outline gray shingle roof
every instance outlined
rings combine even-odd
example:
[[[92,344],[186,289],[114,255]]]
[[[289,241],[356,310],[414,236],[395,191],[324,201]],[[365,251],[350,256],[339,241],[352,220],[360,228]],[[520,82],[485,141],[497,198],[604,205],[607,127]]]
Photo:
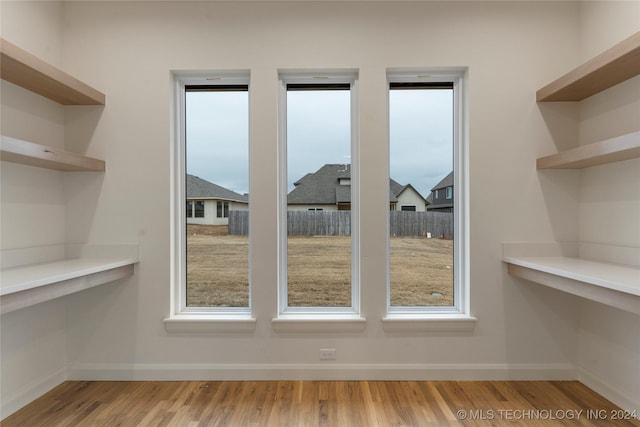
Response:
[[[391,197],[390,201],[393,202],[397,201],[397,200],[396,196],[400,194],[405,188],[405,187],[394,180],[390,178],[390,197]]]
[[[453,178],[453,172],[451,172],[430,190],[433,191],[437,189],[440,189],[452,186],[454,185]]]
[[[193,175],[187,174],[186,177],[186,194],[188,199],[219,199],[223,200],[243,202],[248,203],[248,196],[237,193]]]
[[[336,204],[336,187],[339,185],[338,178],[343,176],[345,170],[349,166],[341,164],[326,164],[314,173],[309,173],[296,182],[296,186],[288,195],[287,199],[289,204]]]
[[[349,185],[337,185],[335,188],[335,194],[336,202],[339,203],[350,203],[351,199],[351,186]]]
[[[307,174],[299,180],[295,182],[295,188],[288,195],[288,204],[327,204],[334,205],[338,203],[347,203],[351,201],[351,185],[340,185],[339,178],[350,178],[350,166],[342,164],[325,164],[316,172]],[[397,196],[408,187],[414,188],[409,185],[403,186],[390,178],[390,202],[397,202]]]

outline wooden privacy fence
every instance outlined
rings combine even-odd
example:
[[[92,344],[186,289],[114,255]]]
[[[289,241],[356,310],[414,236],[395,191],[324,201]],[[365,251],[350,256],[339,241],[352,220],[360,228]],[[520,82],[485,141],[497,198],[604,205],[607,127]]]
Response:
[[[422,212],[400,211],[390,211],[390,236],[421,236],[425,237],[429,234],[435,238],[441,238],[452,239],[454,234],[453,217],[453,212],[436,212],[432,211]]]
[[[249,211],[230,210],[228,214],[228,235],[248,235],[249,225]]]
[[[351,234],[351,211],[341,210],[343,211],[288,211],[287,216],[287,234],[293,236],[311,236],[315,235],[326,236],[332,236],[336,235],[343,236],[347,236]]]
[[[428,212],[390,211],[390,236],[417,236],[426,237],[429,233],[433,238],[453,239],[453,213],[426,211]],[[287,231],[290,236],[310,236],[317,235],[326,236],[351,234],[351,211],[288,211]],[[248,211],[230,211],[228,233],[232,235],[247,235],[249,226]]]

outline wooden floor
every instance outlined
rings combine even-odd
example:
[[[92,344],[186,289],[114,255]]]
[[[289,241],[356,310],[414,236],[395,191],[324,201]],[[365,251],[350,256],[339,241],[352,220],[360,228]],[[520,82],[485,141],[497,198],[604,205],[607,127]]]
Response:
[[[579,382],[519,381],[494,381],[472,382],[445,381],[294,381],[225,382],[66,382],[3,421],[2,427],[22,426],[181,426],[346,426],[511,426],[640,426],[635,414],[623,411]]]

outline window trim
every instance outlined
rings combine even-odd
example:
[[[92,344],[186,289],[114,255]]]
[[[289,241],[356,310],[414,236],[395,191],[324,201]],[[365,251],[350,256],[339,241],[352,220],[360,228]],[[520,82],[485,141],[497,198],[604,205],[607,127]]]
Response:
[[[407,69],[391,68],[387,69],[387,91],[391,90],[392,83],[404,83],[410,87],[412,83],[426,83],[432,85],[439,82],[449,82],[453,84],[453,163],[454,179],[457,189],[453,194],[454,224],[454,305],[445,307],[431,306],[420,307],[406,306],[391,306],[390,289],[390,244],[389,229],[387,228],[387,314],[383,320],[383,325],[393,331],[402,330],[404,326],[410,330],[433,330],[428,324],[438,324],[447,319],[468,320],[467,326],[475,324],[475,318],[470,316],[469,251],[468,164],[468,129],[466,80],[468,69],[464,67],[424,69]],[[387,213],[387,227],[389,226],[389,213]],[[463,323],[452,323],[452,325],[462,325]],[[438,190],[434,194],[437,199]]]
[[[229,212],[230,206],[228,201],[218,200],[216,202],[216,218],[228,218],[229,216]]]
[[[225,330],[249,331],[255,329],[255,320],[252,316],[251,285],[251,269],[249,265],[249,291],[247,307],[186,307],[186,210],[184,206],[186,198],[186,172],[185,168],[186,150],[186,90],[188,86],[195,86],[212,88],[224,86],[238,91],[242,87],[250,88],[250,70],[227,70],[225,71],[171,71],[173,99],[171,115],[173,119],[171,123],[172,144],[171,157],[171,174],[172,178],[171,195],[171,280],[170,317],[164,320],[166,331],[189,332],[205,330],[208,321],[223,322]],[[249,236],[249,252],[251,247],[251,236]]]
[[[278,270],[277,289],[278,313],[272,324],[288,330],[285,326],[303,319],[315,324],[322,324],[342,319],[349,320],[360,319],[360,248],[359,230],[360,226],[359,185],[359,127],[358,102],[358,71],[354,69],[340,69],[338,70],[278,70],[278,158],[280,163],[278,181]],[[345,83],[349,85],[350,97],[351,149],[351,189],[353,202],[351,206],[351,307],[288,307],[287,221],[287,85],[294,85],[294,90],[301,90],[304,86],[319,89],[344,88]]]

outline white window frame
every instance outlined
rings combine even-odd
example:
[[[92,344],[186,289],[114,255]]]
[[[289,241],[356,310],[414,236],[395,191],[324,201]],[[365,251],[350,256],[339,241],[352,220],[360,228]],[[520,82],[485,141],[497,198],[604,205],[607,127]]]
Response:
[[[447,187],[446,190],[446,199],[448,200],[452,199],[453,187]]]
[[[252,309],[251,296],[251,269],[249,265],[249,302],[247,307],[186,307],[186,222],[185,195],[186,172],[185,168],[186,150],[186,127],[185,122],[186,104],[185,87],[193,85],[211,86],[218,85],[249,85],[250,75],[249,70],[231,70],[227,71],[172,71],[172,88],[173,94],[171,172],[172,177],[171,200],[171,260],[171,293],[170,317],[164,320],[166,329],[171,332],[190,332],[206,330],[213,330],[217,328],[205,324],[207,320],[222,321],[220,330],[246,331],[255,329],[255,319],[251,318]],[[251,236],[249,236],[249,253],[251,253]]]
[[[227,201],[216,201],[216,218],[228,218],[229,206],[229,202]],[[218,215],[219,206],[220,206],[221,216]],[[225,216],[225,205],[227,214]]]
[[[442,322],[453,321],[449,326],[440,325],[430,329],[467,330],[474,327],[475,318],[470,317],[469,284],[469,240],[468,179],[468,147],[466,89],[467,68],[451,68],[447,69],[387,69],[387,91],[391,90],[390,83],[401,82],[411,83],[426,82],[453,82],[453,166],[456,189],[454,196],[454,301],[453,306],[442,307],[436,306],[415,307],[411,306],[391,306],[390,285],[390,244],[389,229],[387,229],[387,315],[383,321],[386,330],[404,330],[403,321],[411,321],[416,319],[433,320]],[[389,218],[387,218],[387,227],[389,227]],[[413,329],[422,329],[421,325]],[[438,190],[434,192],[437,199]]]
[[[188,203],[189,210],[189,214],[186,214],[186,207],[188,206],[185,206],[185,217],[188,218],[194,218],[194,205],[193,200],[186,200],[187,205]]]
[[[273,322],[301,319],[327,320],[331,318],[352,318],[360,321],[360,290],[359,249],[360,245],[359,232],[360,225],[359,186],[359,158],[358,85],[358,70],[279,70],[278,135],[278,156],[280,164],[278,182],[278,192],[279,198],[278,211],[278,318]],[[303,84],[350,84],[351,158],[351,189],[352,193],[351,214],[351,307],[288,307],[288,272],[287,253],[288,249],[287,226],[287,84]],[[340,330],[348,330],[342,324]],[[282,328],[281,324],[276,326]]]
[[[197,200],[193,200],[193,218],[204,218],[206,214],[205,213],[205,208],[206,204],[204,200],[199,199]],[[200,203],[202,206],[202,214],[203,215],[199,216],[195,213],[198,212],[197,205]]]

